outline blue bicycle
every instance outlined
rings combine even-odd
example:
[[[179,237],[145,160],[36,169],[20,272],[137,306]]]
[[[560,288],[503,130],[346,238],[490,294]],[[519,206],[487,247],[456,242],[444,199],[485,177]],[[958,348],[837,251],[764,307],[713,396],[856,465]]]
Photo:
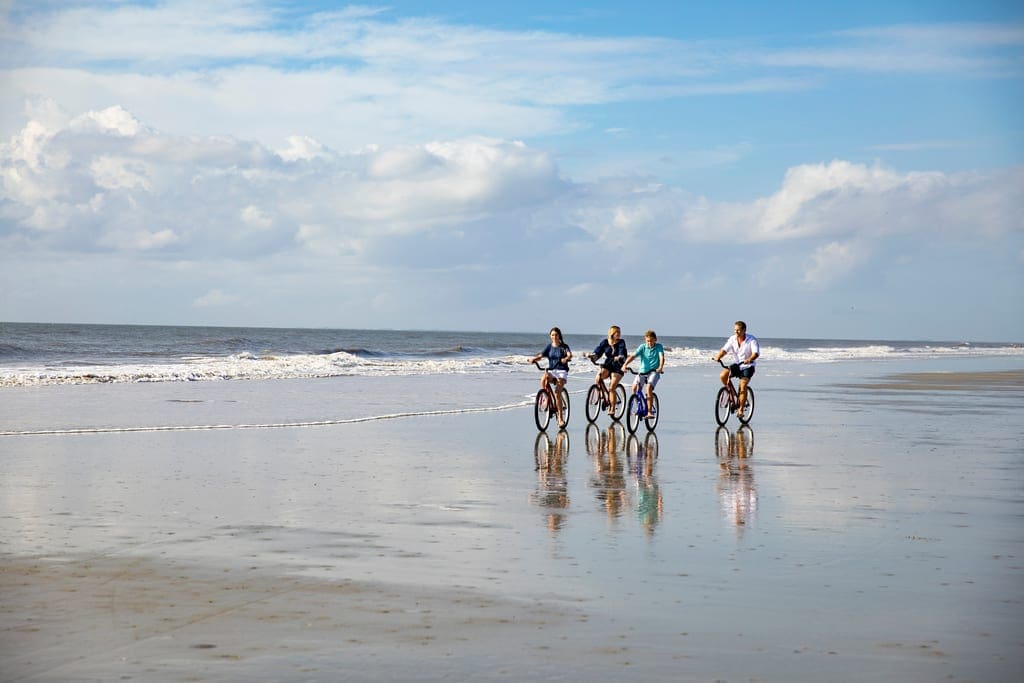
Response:
[[[642,418],[645,422],[648,431],[654,431],[658,423],[660,412],[659,400],[657,394],[652,391],[651,398],[651,405],[648,406],[645,389],[647,377],[650,373],[637,373],[631,368],[627,368],[628,373],[644,376],[645,382],[635,382],[636,388],[629,399],[626,414],[626,425],[629,433],[634,435]]]

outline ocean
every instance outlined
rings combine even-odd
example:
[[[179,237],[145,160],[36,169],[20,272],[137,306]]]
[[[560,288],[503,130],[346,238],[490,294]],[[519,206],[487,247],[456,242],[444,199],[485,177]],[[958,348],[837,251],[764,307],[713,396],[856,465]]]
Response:
[[[17,323],[0,323],[0,386],[9,387],[74,384],[248,380],[274,380],[355,376],[424,376],[453,374],[504,375],[536,372],[523,361],[540,351],[547,342],[547,330],[525,333],[161,326]],[[1008,343],[760,338],[762,353],[759,365],[779,368],[858,361],[926,359],[1024,357],[1024,345]],[[720,337],[662,336],[668,368],[706,365],[728,335]],[[592,368],[580,352],[590,352],[602,337],[602,333],[576,334],[566,331],[565,339],[577,355],[572,369],[589,374]],[[624,336],[631,351],[642,342],[642,333]]]

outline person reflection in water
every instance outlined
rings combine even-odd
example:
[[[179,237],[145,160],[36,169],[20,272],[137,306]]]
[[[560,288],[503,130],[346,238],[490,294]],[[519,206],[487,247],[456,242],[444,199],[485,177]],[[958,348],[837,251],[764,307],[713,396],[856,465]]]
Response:
[[[596,493],[596,498],[605,510],[610,522],[616,523],[627,503],[626,482],[623,469],[624,453],[623,440],[624,428],[619,424],[613,423],[604,432],[593,423],[587,427],[587,448],[594,465],[594,474],[591,479],[591,483]]]
[[[538,477],[537,488],[531,496],[531,501],[546,511],[546,525],[551,532],[557,532],[563,527],[569,502],[565,469],[569,446],[568,432],[558,431],[553,444],[546,432],[538,433],[535,443],[535,466]]]
[[[753,432],[749,426],[743,426],[734,435],[725,427],[720,427],[716,435],[716,448],[720,469],[720,475],[717,487],[724,516],[740,531],[744,529],[752,523],[756,515],[758,499],[750,460],[753,454]]]
[[[631,470],[636,476],[637,499],[636,508],[641,527],[648,538],[652,537],[662,518],[664,505],[662,493],[654,471],[658,455],[658,442],[657,435],[653,432],[649,432]]]

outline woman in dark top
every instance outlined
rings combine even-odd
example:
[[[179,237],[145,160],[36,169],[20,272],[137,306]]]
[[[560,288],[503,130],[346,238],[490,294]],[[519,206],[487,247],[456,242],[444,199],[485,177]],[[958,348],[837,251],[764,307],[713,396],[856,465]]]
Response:
[[[548,358],[548,367],[541,379],[542,387],[546,389],[553,378],[556,384],[553,392],[555,397],[557,414],[559,418],[559,428],[566,427],[562,419],[561,390],[566,382],[569,369],[568,365],[572,357],[571,349],[563,340],[561,331],[558,327],[554,327],[549,331],[550,343],[529,362],[536,363],[543,357]]]
[[[621,338],[621,331],[618,325],[613,325],[609,328],[607,339],[603,339],[590,355],[591,361],[602,357],[601,366],[595,379],[595,383],[600,383],[610,377],[610,383],[608,387],[609,401],[608,413],[612,416],[615,412],[616,399],[615,388],[620,382],[623,376],[622,364],[628,354],[625,343]]]

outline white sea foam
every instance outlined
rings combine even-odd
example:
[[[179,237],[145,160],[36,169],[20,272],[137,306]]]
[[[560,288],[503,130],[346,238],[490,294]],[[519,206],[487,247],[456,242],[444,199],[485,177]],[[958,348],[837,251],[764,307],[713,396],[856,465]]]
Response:
[[[466,355],[447,357],[366,357],[342,351],[328,354],[261,355],[245,352],[223,357],[187,357],[176,362],[34,367],[0,367],[0,387],[103,383],[170,382],[260,379],[318,378],[345,376],[401,376],[424,375],[537,373],[535,368],[526,363],[528,357],[520,355]],[[917,345],[901,346],[879,344],[860,346],[810,346],[793,349],[764,345],[760,364],[794,364],[914,358],[1024,356],[1024,348],[1017,346],[986,347]],[[711,355],[718,349],[678,346],[666,350],[667,367],[693,367],[709,364]],[[576,360],[572,373],[590,374],[594,368],[588,361]]]

